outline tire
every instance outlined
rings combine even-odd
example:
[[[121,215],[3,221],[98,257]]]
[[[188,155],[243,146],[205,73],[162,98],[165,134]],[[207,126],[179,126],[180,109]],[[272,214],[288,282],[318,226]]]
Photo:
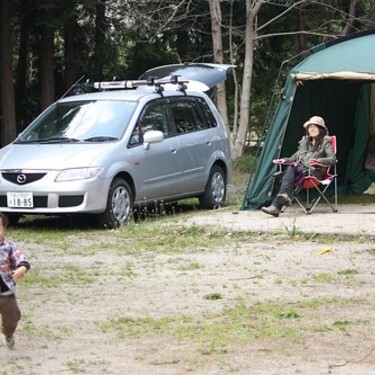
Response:
[[[133,195],[132,191],[130,187],[126,181],[120,178],[115,178],[111,185],[108,193],[106,210],[101,214],[97,216],[98,223],[100,227],[111,229],[120,227],[128,222],[132,213],[133,205]]]
[[[210,209],[217,208],[223,205],[225,201],[227,189],[226,184],[226,178],[225,174],[220,166],[214,165],[211,170],[207,184],[204,192],[199,198],[201,208]]]

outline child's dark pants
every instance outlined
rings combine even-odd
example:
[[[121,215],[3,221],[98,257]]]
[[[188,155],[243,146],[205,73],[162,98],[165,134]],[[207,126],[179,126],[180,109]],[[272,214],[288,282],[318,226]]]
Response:
[[[7,338],[11,337],[14,333],[17,327],[18,322],[21,317],[21,313],[17,303],[15,295],[0,296],[0,313],[2,317],[2,332]]]

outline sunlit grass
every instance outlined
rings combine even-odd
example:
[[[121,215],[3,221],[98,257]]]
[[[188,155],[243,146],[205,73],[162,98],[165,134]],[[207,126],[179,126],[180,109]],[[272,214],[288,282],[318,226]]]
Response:
[[[223,309],[221,313],[213,314],[206,314],[200,317],[186,316],[165,316],[161,318],[121,316],[112,318],[99,324],[100,328],[105,332],[115,332],[118,338],[130,337],[140,339],[146,336],[158,336],[173,337],[179,341],[196,343],[201,352],[207,354],[218,352],[229,349],[232,344],[245,343],[250,340],[260,340],[272,338],[281,338],[291,343],[299,343],[303,342],[305,334],[326,332],[335,328],[342,331],[349,326],[349,322],[340,322],[315,324],[311,317],[316,315],[320,309],[330,308],[357,303],[353,298],[320,298],[293,304],[267,302],[250,305],[246,303],[239,303],[232,307]],[[206,303],[215,303],[213,298],[208,298]]]

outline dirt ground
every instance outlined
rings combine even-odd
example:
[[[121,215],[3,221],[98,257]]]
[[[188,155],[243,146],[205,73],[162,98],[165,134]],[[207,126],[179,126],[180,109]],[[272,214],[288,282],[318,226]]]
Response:
[[[295,239],[293,233],[304,229],[303,216],[286,213],[284,224],[257,212],[248,215],[217,210],[210,213],[191,213],[186,220],[179,218],[164,222],[152,221],[147,225],[157,225],[163,230],[164,225],[187,226],[218,225],[226,215],[230,217],[227,235],[235,239],[239,231],[253,233],[246,241],[235,241],[212,248],[186,246],[184,252],[154,252],[154,243],[136,252],[130,246],[125,236],[112,231],[87,234],[81,231],[66,234],[61,242],[53,242],[51,248],[36,238],[19,237],[17,243],[32,260],[34,268],[19,286],[18,297],[23,316],[16,334],[16,346],[13,351],[0,346],[0,374],[87,374],[176,375],[189,374],[216,375],[227,374],[260,375],[307,374],[368,375],[375,374],[375,243],[371,233],[357,232],[357,236],[340,238],[346,227],[333,222],[342,232],[326,239],[313,233],[310,237]],[[362,220],[373,220],[373,215],[363,215]]]

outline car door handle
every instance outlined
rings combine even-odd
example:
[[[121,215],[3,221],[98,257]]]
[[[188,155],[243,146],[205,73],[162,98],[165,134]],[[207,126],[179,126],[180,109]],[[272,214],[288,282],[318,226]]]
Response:
[[[170,151],[172,154],[176,154],[177,152],[177,148],[176,147],[172,147],[171,146]]]

